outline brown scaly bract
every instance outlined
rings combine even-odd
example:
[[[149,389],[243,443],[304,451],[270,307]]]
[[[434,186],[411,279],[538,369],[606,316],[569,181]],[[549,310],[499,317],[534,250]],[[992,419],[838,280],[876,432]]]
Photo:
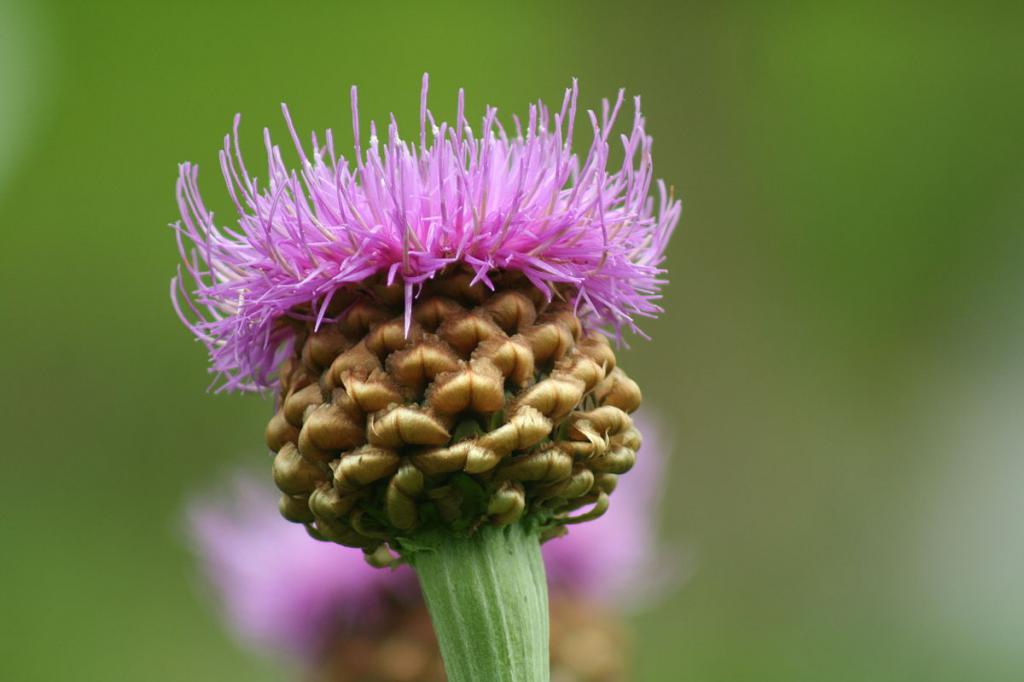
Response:
[[[639,387],[617,367],[614,352],[603,335],[583,330],[569,303],[557,299],[551,303],[519,273],[497,273],[493,292],[473,280],[469,272],[456,269],[428,283],[413,307],[411,328],[406,334],[402,287],[371,282],[332,301],[337,321],[312,332],[312,323],[298,329],[294,354],[281,369],[279,406],[267,429],[267,443],[275,453],[273,476],[283,494],[279,506],[286,519],[305,524],[314,537],[364,549],[368,554],[432,526],[470,532],[481,523],[506,525],[531,515],[553,536],[565,525],[595,518],[606,510],[618,476],[632,468],[641,439],[629,416],[640,404]]]

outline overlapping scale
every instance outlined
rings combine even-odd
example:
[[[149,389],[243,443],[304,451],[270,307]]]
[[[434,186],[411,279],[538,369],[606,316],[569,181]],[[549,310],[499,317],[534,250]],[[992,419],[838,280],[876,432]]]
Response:
[[[277,411],[266,428],[267,445],[275,452],[273,478],[282,492],[280,511],[287,520],[306,525],[313,537],[364,548],[371,555],[396,537],[407,537],[426,523],[471,528],[482,523],[509,524],[535,511],[551,524],[548,535],[557,535],[559,526],[594,519],[607,509],[617,476],[632,468],[641,439],[628,414],[640,406],[640,390],[616,364],[614,351],[602,334],[584,331],[570,306],[556,295],[552,302],[520,276],[498,276],[493,292],[461,271],[426,284],[407,321],[399,288],[374,283],[347,299],[334,320],[312,332],[312,322],[282,369]]]

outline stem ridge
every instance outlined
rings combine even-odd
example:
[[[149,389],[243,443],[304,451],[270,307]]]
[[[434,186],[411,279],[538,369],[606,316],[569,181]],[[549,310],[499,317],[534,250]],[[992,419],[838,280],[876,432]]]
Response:
[[[517,523],[502,528],[486,526],[470,537],[439,533],[429,536],[426,549],[415,550],[407,557],[418,574],[425,599],[430,611],[450,682],[549,682],[549,628],[546,578],[540,553],[538,533]]]

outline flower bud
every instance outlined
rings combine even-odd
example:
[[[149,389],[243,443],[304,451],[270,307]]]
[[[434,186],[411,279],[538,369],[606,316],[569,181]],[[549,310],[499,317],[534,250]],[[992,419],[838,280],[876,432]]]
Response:
[[[267,445],[277,453],[273,471],[288,499],[281,502],[283,515],[306,523],[312,535],[376,552],[380,545],[414,533],[421,523],[461,531],[526,515],[547,528],[597,517],[606,507],[615,476],[631,467],[641,439],[626,416],[640,405],[640,389],[617,368],[615,354],[600,329],[617,334],[658,311],[664,252],[681,206],[660,182],[661,200],[649,195],[653,167],[639,109],[627,136],[624,162],[608,168],[606,138],[622,100],[608,110],[586,158],[577,157],[563,142],[576,106],[574,89],[554,127],[531,119],[529,134],[513,140],[490,132],[476,138],[461,119],[452,139],[437,135],[428,146],[426,129],[414,154],[397,138],[366,152],[356,165],[299,150],[303,168],[290,173],[271,144],[270,186],[260,187],[248,177],[237,153],[225,158],[224,175],[246,198],[238,203],[240,230],[220,230],[200,198],[195,166],[181,164],[178,187],[182,233],[201,248],[181,250],[187,262],[171,288],[177,312],[210,353],[212,367],[232,390],[277,389],[278,407],[266,430]],[[360,502],[326,517],[317,513],[345,498],[357,490]],[[422,492],[412,495],[405,483],[422,477]],[[298,501],[310,494],[311,525]],[[301,174],[303,187],[280,183]]]
[[[385,564],[393,560],[381,547],[399,537],[409,537],[425,524],[442,524],[465,530],[485,522],[507,524],[535,512],[549,524],[544,536],[555,534],[560,526],[596,518],[606,509],[618,475],[632,468],[642,439],[627,413],[639,405],[640,390],[615,364],[614,353],[604,336],[583,330],[572,306],[556,295],[549,300],[522,277],[498,272],[492,293],[458,272],[424,284],[423,296],[414,303],[408,335],[399,287],[371,281],[316,332],[310,323],[292,357],[281,366],[282,404],[267,428],[267,443],[278,452],[273,471],[283,492],[280,513],[290,520],[307,524],[311,534],[332,542],[361,547]]]

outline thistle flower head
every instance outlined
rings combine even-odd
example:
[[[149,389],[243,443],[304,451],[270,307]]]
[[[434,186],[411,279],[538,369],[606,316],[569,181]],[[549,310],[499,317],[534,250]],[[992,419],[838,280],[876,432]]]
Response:
[[[280,148],[264,133],[268,164],[262,184],[248,169],[238,148],[239,118],[220,153],[221,168],[238,215],[237,227],[219,226],[199,195],[197,166],[182,163],[176,190],[182,219],[175,224],[183,268],[172,282],[172,298],[181,319],[208,348],[213,369],[230,389],[257,390],[273,386],[280,363],[292,353],[297,328],[313,323],[314,328],[344,311],[349,302],[340,293],[361,287],[374,276],[401,288],[408,332],[412,305],[425,283],[456,266],[469,269],[475,282],[491,288],[494,273],[518,272],[547,297],[567,296],[585,325],[619,333],[624,329],[638,330],[638,318],[657,314],[664,249],[680,214],[680,204],[659,180],[657,201],[651,196],[652,174],[651,145],[636,97],[627,133],[613,137],[614,122],[627,114],[624,93],[583,117],[577,116],[577,85],[567,89],[559,109],[553,113],[538,101],[524,117],[502,125],[494,108],[488,108],[476,133],[467,121],[461,90],[454,124],[436,120],[427,106],[427,77],[421,91],[418,138],[403,140],[393,116],[384,131],[370,123],[368,144],[364,147],[354,87],[352,93],[354,148],[351,160],[337,154],[331,130],[304,145],[285,106],[283,114],[300,161],[298,169],[286,166]],[[580,118],[593,135],[586,155],[577,155],[572,149]],[[613,148],[621,146],[622,163],[612,162]]]
[[[273,650],[305,661],[308,665],[319,665],[325,655],[341,641],[382,642],[404,623],[423,623],[410,615],[422,609],[416,578],[408,566],[385,572],[366,565],[358,553],[338,551],[333,545],[317,542],[293,525],[282,523],[271,507],[274,493],[261,483],[239,477],[227,499],[195,500],[188,510],[189,531],[200,563],[222,607],[226,624],[246,644],[259,651]],[[572,528],[568,535],[542,546],[557,627],[558,603],[578,602],[587,613],[633,608],[647,586],[663,587],[655,524],[665,452],[649,419],[638,419],[648,435],[645,456],[638,461],[634,475],[624,477],[616,491],[617,504],[600,519]],[[430,656],[436,659],[437,651],[431,643]],[[366,659],[366,647],[356,652]],[[575,630],[587,624],[572,623]],[[556,658],[563,654],[555,647]]]

